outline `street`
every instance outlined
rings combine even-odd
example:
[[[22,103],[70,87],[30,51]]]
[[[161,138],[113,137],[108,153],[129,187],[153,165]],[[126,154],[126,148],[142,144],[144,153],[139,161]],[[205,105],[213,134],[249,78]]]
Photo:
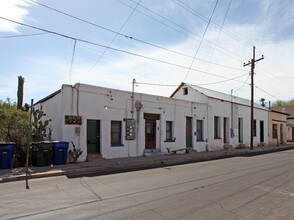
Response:
[[[286,151],[252,157],[240,157],[176,166],[102,176],[84,177],[70,179],[65,176],[39,179],[29,180],[30,190],[25,189],[25,181],[20,181],[0,184],[1,206],[0,213],[1,219],[111,219],[215,219],[294,219],[294,150]]]

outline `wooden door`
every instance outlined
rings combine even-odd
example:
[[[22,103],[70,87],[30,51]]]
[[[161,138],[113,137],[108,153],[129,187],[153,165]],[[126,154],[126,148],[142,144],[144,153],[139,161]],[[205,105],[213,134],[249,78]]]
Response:
[[[100,120],[87,120],[87,153],[100,153]]]
[[[280,144],[284,144],[284,140],[283,131],[283,124],[280,124]]]
[[[148,149],[156,149],[156,120],[146,120],[145,123],[145,148]]]
[[[264,141],[264,122],[262,121],[260,121],[260,142],[263,143]]]
[[[193,147],[192,144],[192,118],[190,117],[186,117],[186,146],[187,148],[191,148]]]

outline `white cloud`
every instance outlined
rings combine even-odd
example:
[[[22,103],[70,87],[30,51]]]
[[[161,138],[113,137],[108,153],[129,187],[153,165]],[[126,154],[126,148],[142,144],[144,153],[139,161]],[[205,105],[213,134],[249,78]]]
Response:
[[[22,22],[24,18],[28,15],[28,7],[31,5],[24,0],[1,0],[0,3],[0,16],[6,18],[14,20],[20,22]],[[17,24],[2,20],[0,20],[0,32],[13,32],[17,33],[18,32],[17,28]]]

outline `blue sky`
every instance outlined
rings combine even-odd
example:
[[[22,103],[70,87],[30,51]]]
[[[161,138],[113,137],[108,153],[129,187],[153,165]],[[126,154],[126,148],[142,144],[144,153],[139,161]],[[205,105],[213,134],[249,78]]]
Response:
[[[266,58],[256,65],[255,86],[255,99],[266,98],[267,101],[286,100],[293,99],[294,69],[293,55],[294,47],[294,0],[219,0],[204,38],[203,35],[217,0],[82,0],[36,0],[36,4],[29,0],[0,0],[0,17],[5,18],[91,42],[125,51],[120,52],[79,41],[76,41],[73,63],[71,63],[74,46],[74,40],[25,27],[0,19],[0,100],[9,97],[16,102],[17,78],[21,74],[25,79],[24,98],[27,103],[32,98],[36,101],[61,88],[62,84],[84,83],[130,91],[133,77],[138,82],[145,83],[171,85],[163,86],[139,84],[135,91],[151,94],[169,96],[181,82],[198,85],[229,94],[232,88],[235,95],[250,99],[249,73],[250,67],[242,65],[252,58],[252,47],[256,46],[256,58],[260,58],[262,53]],[[103,28],[90,25],[51,10],[37,3],[39,3],[88,21]],[[135,39],[130,39],[106,30],[104,28],[129,36]],[[26,36],[21,35],[41,33],[40,35]],[[227,9],[228,13],[224,21]],[[191,65],[191,71],[187,70]],[[235,78],[235,80],[225,80]]]

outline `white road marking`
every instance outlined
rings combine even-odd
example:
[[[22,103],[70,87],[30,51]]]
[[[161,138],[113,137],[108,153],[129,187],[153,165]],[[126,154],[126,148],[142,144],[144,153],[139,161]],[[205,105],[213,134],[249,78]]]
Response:
[[[293,197],[294,195],[294,193],[292,193],[288,191],[282,189],[274,188],[276,187],[266,186],[259,185],[255,186],[255,187],[264,191],[278,194],[283,195],[289,197]]]

